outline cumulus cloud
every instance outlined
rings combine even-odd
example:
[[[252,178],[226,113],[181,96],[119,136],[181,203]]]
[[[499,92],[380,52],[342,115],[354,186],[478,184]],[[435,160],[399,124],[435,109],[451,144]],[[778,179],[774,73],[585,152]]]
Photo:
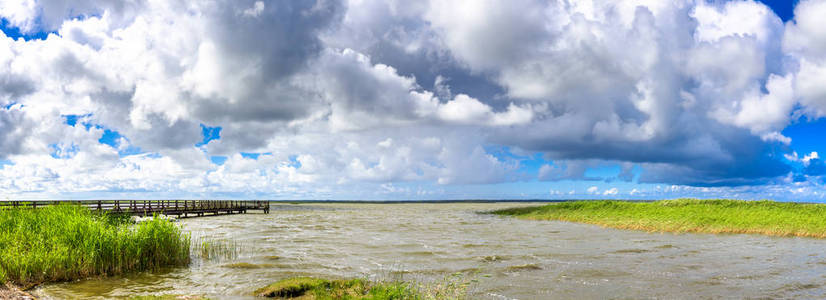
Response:
[[[797,65],[795,80],[795,87],[801,102],[814,117],[821,117],[826,115],[826,87],[821,83],[826,73],[826,30],[824,30],[824,21],[821,16],[826,12],[826,2],[815,0],[805,0],[796,5],[794,21],[786,24],[786,33],[783,40],[783,49],[796,59]]]
[[[620,191],[616,188],[611,188],[603,192],[603,195],[606,196],[614,196],[618,194],[619,192]]]
[[[0,32],[0,167],[3,190],[19,193],[43,192],[44,197],[75,191],[217,193],[233,191],[250,195],[285,193],[309,198],[302,190],[318,191],[313,197],[343,190],[378,188],[388,193],[419,193],[398,183],[428,183],[436,186],[499,183],[533,179],[544,181],[593,180],[675,184],[699,187],[780,184],[790,176],[821,176],[819,158],[793,155],[791,138],[781,133],[794,119],[826,117],[826,30],[821,17],[826,11],[824,1],[804,0],[796,7],[794,22],[783,23],[769,8],[755,1],[712,2],[697,0],[661,1],[635,0],[607,1],[351,1],[329,0],[290,2],[252,1],[49,1],[7,1],[0,4],[0,17],[24,33],[51,32],[45,40],[14,40]],[[587,177],[588,169],[620,165],[619,175]],[[220,136],[203,145],[202,130],[220,126]],[[537,170],[526,172],[523,159],[540,156]],[[601,196],[616,196],[617,188],[603,190]],[[490,147],[506,147],[509,153],[494,153]],[[68,125],[68,115],[80,119]],[[116,142],[102,141],[114,135]]]

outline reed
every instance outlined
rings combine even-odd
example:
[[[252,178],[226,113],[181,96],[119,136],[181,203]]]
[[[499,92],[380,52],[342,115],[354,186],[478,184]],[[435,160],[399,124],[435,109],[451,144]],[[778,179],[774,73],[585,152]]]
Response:
[[[773,236],[791,236],[821,238],[826,238],[826,204],[787,203],[764,200],[759,201],[678,199],[651,202],[605,201],[576,201],[550,204],[542,206],[505,209],[491,212],[495,214],[537,220],[556,220],[594,224],[613,228],[639,230],[654,232],[687,232],[704,233],[759,234]]]
[[[190,260],[190,237],[170,221],[157,218],[136,224],[131,224],[130,219],[122,216],[99,214],[77,205],[59,205],[33,209],[20,209],[8,208],[0,209],[0,282],[24,286],[56,281],[64,281],[100,275],[111,275],[178,265],[187,265]]]
[[[209,237],[200,236],[192,239],[192,254],[193,258],[203,261],[215,261],[232,260],[238,258],[241,252],[241,246],[236,240],[217,239]]]

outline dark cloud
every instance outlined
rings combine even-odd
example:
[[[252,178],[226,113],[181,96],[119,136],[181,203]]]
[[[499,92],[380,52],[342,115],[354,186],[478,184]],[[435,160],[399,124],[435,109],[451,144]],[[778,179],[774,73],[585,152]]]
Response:
[[[205,83],[209,85],[222,85],[217,90],[217,94],[193,99],[195,115],[207,122],[220,122],[224,120],[234,122],[246,122],[250,121],[267,122],[288,121],[305,117],[319,107],[318,95],[299,85],[305,84],[294,78],[297,73],[306,72],[309,63],[319,57],[324,47],[318,36],[321,32],[339,22],[346,7],[341,1],[319,0],[315,1],[231,1],[219,2],[207,9],[209,41],[216,43],[217,56],[214,67],[218,68],[222,82]]]
[[[126,136],[133,144],[148,148],[145,150],[178,149],[191,147],[202,140],[200,124],[187,120],[181,120],[169,121],[166,117],[156,114],[149,114],[146,119],[148,125],[147,129],[135,128],[131,128],[125,131]]]
[[[23,142],[30,134],[29,130],[30,130],[32,124],[25,119],[23,114],[17,106],[12,108],[0,108],[0,159],[5,159],[8,155],[19,154],[21,151]]]
[[[6,106],[13,102],[15,102],[22,97],[35,91],[36,89],[33,82],[29,79],[10,72],[2,72],[0,75],[0,106]]]

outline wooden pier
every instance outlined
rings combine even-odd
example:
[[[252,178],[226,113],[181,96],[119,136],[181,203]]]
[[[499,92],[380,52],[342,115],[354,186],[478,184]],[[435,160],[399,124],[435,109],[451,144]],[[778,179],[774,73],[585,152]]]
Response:
[[[83,200],[73,201],[69,200],[51,201],[7,201],[0,201],[0,209],[8,207],[21,208],[36,208],[65,203],[84,206],[94,211],[117,213],[123,213],[140,216],[150,216],[154,214],[171,215],[183,218],[188,217],[211,215],[245,213],[250,210],[259,210],[265,213],[269,213],[269,201],[231,200]]]

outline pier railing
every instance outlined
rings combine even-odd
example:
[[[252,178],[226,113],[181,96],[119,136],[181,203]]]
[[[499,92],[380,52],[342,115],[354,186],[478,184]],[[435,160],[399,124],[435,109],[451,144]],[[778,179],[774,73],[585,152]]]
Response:
[[[249,210],[259,210],[269,214],[269,201],[231,200],[80,200],[74,201],[70,200],[50,201],[14,201],[6,200],[0,202],[0,209],[12,207],[17,208],[37,208],[64,203],[84,206],[92,210],[103,212],[125,213],[135,215],[151,215],[155,214],[176,215],[180,217],[201,216],[208,214],[220,214],[245,213]]]

